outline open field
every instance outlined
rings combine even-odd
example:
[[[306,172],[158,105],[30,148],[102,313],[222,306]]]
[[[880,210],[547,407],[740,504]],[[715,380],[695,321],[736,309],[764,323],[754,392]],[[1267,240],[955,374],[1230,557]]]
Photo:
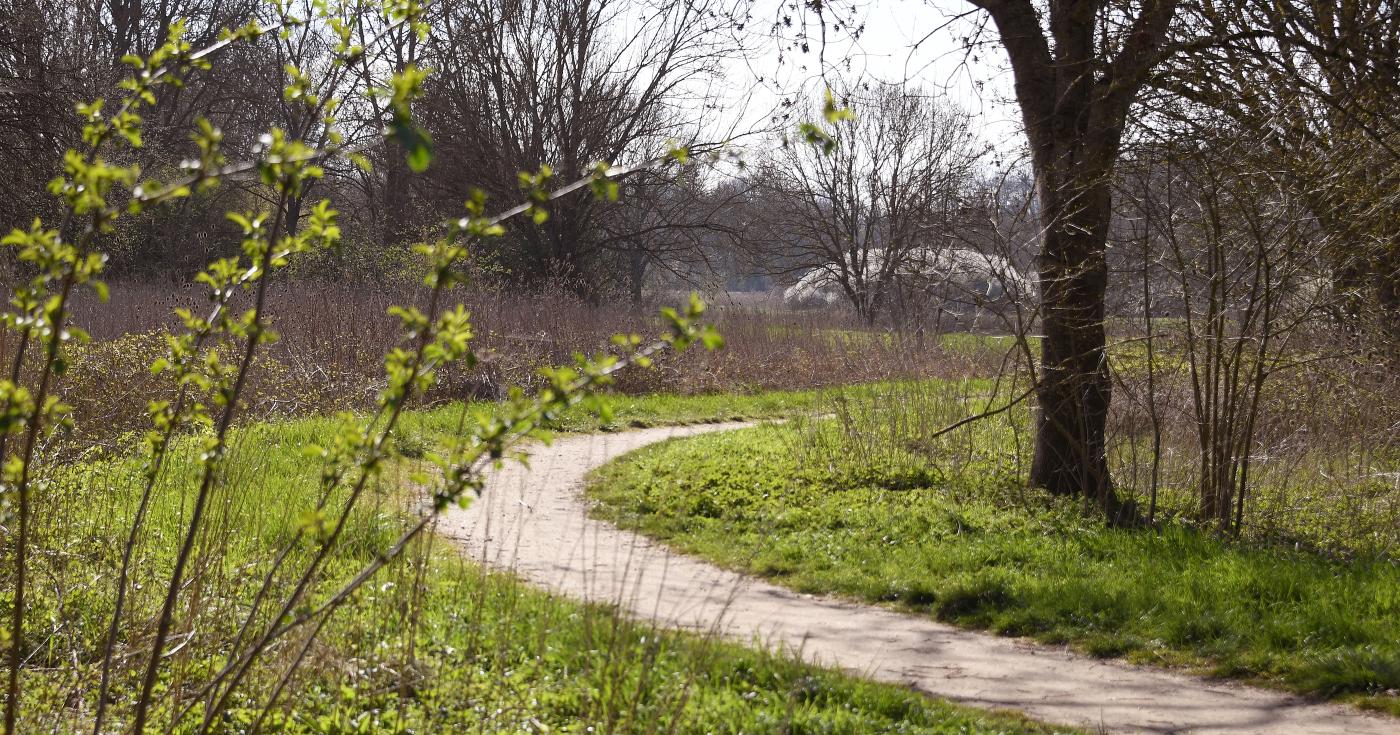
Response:
[[[740,396],[775,390],[802,390],[848,383],[952,374],[995,363],[1004,347],[991,341],[981,348],[976,337],[950,342],[947,348],[918,349],[911,343],[854,329],[834,330],[829,314],[762,311],[720,308],[714,318],[726,339],[726,350],[680,356],[662,353],[651,370],[624,371],[611,389],[618,394],[670,393],[680,395]],[[279,337],[257,360],[244,401],[248,417],[292,417],[371,408],[384,384],[384,352],[400,342],[396,321],[386,311],[394,303],[423,305],[423,291],[391,284],[340,285],[314,282],[273,290],[268,308]],[[482,364],[469,370],[453,366],[440,371],[430,392],[414,399],[419,407],[464,400],[501,400],[511,385],[532,391],[545,384],[539,369],[571,362],[573,355],[606,352],[613,334],[644,332],[658,324],[655,308],[642,304],[591,305],[568,293],[522,297],[501,291],[481,291],[466,299]],[[58,390],[78,397],[69,445],[77,448],[130,446],[149,425],[144,401],[102,389],[117,384],[148,398],[172,398],[175,390],[148,369],[166,350],[164,331],[173,325],[172,308],[199,308],[204,299],[157,282],[112,285],[114,305],[85,297],[76,304],[74,321],[95,335],[93,343],[75,346],[70,368],[58,383]],[[0,356],[13,355],[14,345],[0,329]]]

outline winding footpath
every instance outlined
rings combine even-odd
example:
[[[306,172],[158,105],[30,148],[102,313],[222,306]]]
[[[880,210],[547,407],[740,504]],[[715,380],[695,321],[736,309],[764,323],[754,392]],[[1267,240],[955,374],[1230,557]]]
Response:
[[[455,539],[468,555],[490,566],[511,570],[536,584],[571,597],[617,604],[634,616],[667,626],[697,629],[797,652],[805,659],[879,680],[908,685],[927,694],[975,706],[1016,710],[1038,720],[1110,732],[1400,735],[1400,721],[1340,705],[1315,703],[1283,693],[1076,655],[1065,649],[957,629],[926,618],[840,600],[801,594],[670,551],[661,545],[589,517],[581,492],[588,471],[625,453],[664,439],[743,427],[741,422],[561,437],[550,447],[535,447],[528,468],[512,464],[490,477],[484,495],[466,510],[452,510],[439,529]]]

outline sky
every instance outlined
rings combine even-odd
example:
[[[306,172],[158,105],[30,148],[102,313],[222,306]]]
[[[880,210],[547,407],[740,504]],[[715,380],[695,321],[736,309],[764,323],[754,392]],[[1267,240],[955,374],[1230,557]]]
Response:
[[[774,39],[769,29],[782,6],[778,0],[759,0],[754,5],[750,34],[742,42],[747,48],[726,61],[724,76],[710,92],[725,101],[717,128],[743,133],[764,127],[786,98],[819,105],[828,79],[855,76],[918,85],[928,92],[940,93],[972,114],[981,137],[1005,155],[1014,155],[1023,145],[1018,110],[1011,99],[1011,79],[1004,55],[995,43],[983,43],[969,54],[959,39],[973,31],[977,13],[959,20],[955,16],[973,10],[964,0],[874,0],[847,7],[864,29],[854,41],[848,32],[829,32],[820,58],[815,37],[804,54]],[[795,125],[803,110],[797,109],[788,126]]]

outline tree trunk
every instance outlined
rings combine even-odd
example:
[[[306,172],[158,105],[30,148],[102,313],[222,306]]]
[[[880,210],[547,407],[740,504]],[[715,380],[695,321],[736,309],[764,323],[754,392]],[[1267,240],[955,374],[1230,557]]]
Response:
[[[1157,61],[1176,9],[1176,0],[1147,0],[1134,12],[1116,46],[1097,36],[1106,0],[1051,0],[1042,7],[1028,0],[969,0],[992,15],[1012,67],[1016,94],[1031,147],[1044,233],[1039,261],[1043,333],[1036,443],[1030,481],[1056,494],[1080,494],[1097,504],[1111,522],[1129,525],[1138,521],[1134,507],[1119,500],[1112,487],[1106,463],[1106,428],[1111,390],[1105,347],[1106,246],[1111,214],[1111,178],[1131,106]]]
[[[632,303],[640,304],[643,299],[646,273],[649,265],[647,253],[639,247],[633,247],[628,253],[628,284]]]
[[[1059,495],[1081,495],[1094,501],[1112,521],[1126,521],[1123,507],[1112,487],[1106,461],[1106,428],[1112,386],[1105,353],[1104,302],[1107,280],[1105,245],[1111,214],[1111,197],[1107,176],[1101,167],[1079,160],[1067,160],[1042,175],[1039,185],[1044,236],[1039,262],[1043,330],[1041,380],[1034,457],[1029,478],[1032,484]]]
[[[380,238],[383,245],[399,244],[409,239],[408,209],[410,178],[405,159],[401,152],[393,144],[386,144],[385,169],[385,177],[382,199],[384,217],[381,226]]]

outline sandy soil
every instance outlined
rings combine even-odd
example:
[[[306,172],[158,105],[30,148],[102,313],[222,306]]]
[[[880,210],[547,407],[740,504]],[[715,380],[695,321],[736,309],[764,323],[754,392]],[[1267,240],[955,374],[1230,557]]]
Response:
[[[1112,732],[1400,735],[1400,721],[1344,706],[1314,703],[1287,694],[1131,665],[1076,656],[1064,649],[956,629],[925,618],[835,599],[804,595],[715,567],[589,517],[580,492],[587,471],[624,453],[667,438],[735,428],[739,423],[563,437],[532,452],[529,469],[510,465],[490,478],[484,497],[465,510],[454,510],[443,519],[442,530],[457,540],[467,554],[487,564],[515,572],[543,587],[577,598],[617,603],[635,616],[665,625],[714,631],[746,643],[757,642],[798,652],[803,658],[880,680],[905,684],[935,696],[977,706],[1018,710],[1038,720]]]

